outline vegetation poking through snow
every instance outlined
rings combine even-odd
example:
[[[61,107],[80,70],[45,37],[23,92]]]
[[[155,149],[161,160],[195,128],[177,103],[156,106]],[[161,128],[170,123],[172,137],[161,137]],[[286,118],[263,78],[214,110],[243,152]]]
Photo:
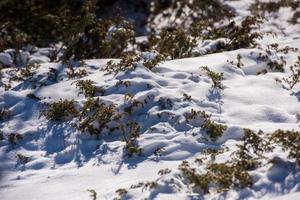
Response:
[[[271,141],[277,145],[279,144],[284,151],[289,151],[288,158],[293,159],[295,159],[297,164],[300,165],[300,132],[296,131],[290,131],[276,130],[271,136]]]
[[[166,57],[168,57],[171,59],[182,58],[191,57],[193,48],[197,46],[196,40],[191,37],[186,33],[184,29],[180,28],[177,28],[173,30],[164,29],[160,32],[158,36],[156,36],[152,34],[149,38],[149,42],[150,46]]]
[[[117,58],[123,55],[127,48],[130,43],[134,43],[135,39],[135,33],[132,24],[125,20],[121,17],[117,17],[111,20],[102,20],[98,21],[94,19],[88,24],[80,34],[75,35],[72,39],[67,45],[66,49],[64,53],[63,60],[78,60],[90,58]]]
[[[10,115],[10,111],[9,110],[5,108],[1,108],[0,111],[0,121],[3,121],[8,119]]]
[[[97,192],[93,189],[88,189],[87,191],[91,193],[90,196],[92,199],[93,200],[97,200]]]
[[[199,187],[204,193],[209,193],[212,185],[216,187],[218,192],[223,192],[235,187],[243,188],[246,187],[250,187],[253,183],[252,179],[249,173],[244,169],[239,166],[237,166],[233,163],[218,163],[208,164],[205,169],[206,172],[202,174],[198,173],[196,168],[192,168],[187,161],[183,161],[181,165],[179,165],[179,170],[182,172],[183,176],[187,178],[190,184],[191,184],[195,187]]]
[[[151,12],[149,20],[150,28],[153,29],[157,29],[157,21],[164,19],[169,23],[164,27],[169,29],[181,27],[187,29],[188,29],[192,22],[204,21],[208,21],[212,24],[221,21],[225,19],[229,19],[235,16],[233,10],[228,6],[222,3],[218,0],[200,0],[202,1],[194,0],[188,1],[182,0],[178,1],[174,0],[166,0],[168,1],[161,0],[157,0],[159,1],[154,1],[151,8]]]
[[[219,47],[219,51],[224,50],[234,50],[242,48],[249,48],[253,47],[257,45],[256,40],[262,37],[262,34],[257,30],[262,22],[262,19],[258,16],[248,16],[242,21],[240,25],[237,25],[235,21],[230,22],[229,24],[221,27],[216,27],[211,29],[205,38],[210,39],[225,38],[229,39],[229,42],[224,44],[223,45]]]
[[[292,73],[288,78],[283,78],[283,79],[289,86],[291,90],[297,83],[300,83],[300,56],[298,56],[298,60],[294,65],[290,66],[290,69]]]
[[[224,131],[226,131],[227,127],[226,125],[219,124],[210,119],[210,115],[209,117],[204,117],[204,121],[201,127],[206,133],[210,138],[213,141],[215,141],[223,135]]]
[[[210,67],[204,66],[200,68],[206,73],[206,74],[210,79],[212,81],[213,85],[214,88],[223,89],[224,89],[224,85],[223,87],[222,82],[223,78],[224,80],[223,73],[218,73],[213,71],[208,68]]]
[[[116,123],[120,121],[121,115],[117,113],[116,108],[114,104],[110,104],[108,105],[100,100],[99,98],[88,98],[86,102],[84,103],[82,111],[79,118],[80,118],[79,130],[83,132],[87,132],[92,135],[96,135],[98,137],[97,138],[106,131],[106,133],[110,133],[116,129],[118,129],[118,124]]]
[[[164,61],[164,57],[161,55],[155,52],[143,52],[145,53],[130,55],[132,54],[126,54],[122,56],[120,61],[118,62],[117,62],[113,60],[109,61],[104,69],[108,74],[116,74],[120,72],[132,71],[136,69],[138,67],[143,67],[141,66],[148,68],[149,70],[153,70],[157,65],[163,61]]]
[[[85,97],[95,97],[97,93],[101,94],[102,96],[105,92],[105,91],[102,87],[98,87],[94,85],[95,83],[93,81],[89,80],[78,80],[74,82],[77,88],[80,90],[79,94],[84,94]]]
[[[130,157],[136,154],[136,155],[140,155],[142,151],[138,144],[137,139],[140,135],[140,131],[141,127],[139,126],[137,122],[133,121],[129,121],[126,125],[120,125],[120,129],[121,129],[123,135],[123,139],[125,142],[126,143],[125,148],[129,157]]]
[[[60,101],[49,104],[48,108],[41,112],[41,115],[45,116],[47,119],[52,121],[59,122],[69,120],[77,116],[78,114],[78,112],[75,107],[75,103],[74,100],[68,101],[70,100],[60,100]]]

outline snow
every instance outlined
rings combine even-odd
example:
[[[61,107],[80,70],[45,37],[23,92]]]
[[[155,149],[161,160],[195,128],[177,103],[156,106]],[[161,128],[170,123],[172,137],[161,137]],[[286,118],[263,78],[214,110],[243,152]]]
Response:
[[[102,70],[109,59],[85,60],[87,73],[90,74],[82,80],[92,80],[96,86],[104,86],[106,93],[100,97],[103,101],[113,103],[121,110],[127,105],[123,95],[129,93],[134,95],[133,99],[141,101],[147,100],[147,104],[135,108],[131,117],[142,125],[142,133],[138,139],[138,143],[143,150],[142,155],[129,158],[124,155],[124,144],[118,135],[105,135],[98,140],[87,134],[79,132],[76,128],[76,119],[61,123],[50,122],[39,113],[46,107],[43,103],[59,101],[61,99],[74,99],[77,105],[81,106],[86,99],[82,94],[78,95],[78,90],[73,83],[76,79],[67,79],[66,70],[61,63],[51,63],[48,57],[48,49],[43,49],[29,56],[28,63],[38,63],[39,66],[30,81],[12,82],[12,89],[5,91],[0,87],[0,108],[9,109],[11,119],[0,123],[0,127],[6,137],[13,132],[24,136],[14,147],[5,140],[0,141],[0,200],[70,199],[74,200],[91,199],[88,189],[96,190],[98,199],[113,199],[116,195],[115,191],[120,188],[127,188],[137,183],[157,180],[158,187],[151,190],[136,188],[130,189],[124,199],[259,199],[298,199],[300,194],[300,173],[296,165],[291,167],[266,165],[251,172],[255,180],[253,187],[239,190],[231,190],[223,194],[213,193],[205,195],[195,193],[182,179],[177,166],[184,160],[191,161],[201,155],[204,149],[226,146],[231,150],[225,153],[218,161],[226,161],[243,135],[243,127],[262,131],[269,133],[278,129],[291,130],[299,130],[299,120],[296,115],[300,112],[299,97],[285,87],[284,83],[279,83],[274,80],[289,76],[288,66],[285,73],[269,71],[267,74],[255,75],[266,68],[266,62],[258,61],[256,55],[264,51],[260,49],[242,49],[212,54],[208,54],[219,41],[205,41],[196,50],[203,56],[166,61],[151,71],[138,64],[135,71],[120,73],[116,75],[108,75]],[[215,142],[204,140],[205,134],[196,120],[187,124],[184,116],[192,109],[212,114],[213,120],[228,127],[223,136]],[[270,41],[277,41],[281,47],[289,46],[300,47],[300,31],[298,26],[286,25],[285,37],[271,38],[267,36],[260,42],[265,45]],[[208,66],[212,71],[224,73],[224,90],[212,88],[211,81],[199,67]],[[230,4],[235,5],[241,16],[246,16],[248,1],[230,1]],[[58,69],[58,82],[46,79],[50,68]],[[8,53],[0,53],[0,62],[6,65],[12,65],[12,59]],[[30,157],[30,161],[25,164],[20,163],[15,156],[19,153]],[[284,55],[288,65],[296,62],[296,53]],[[239,53],[242,57],[243,66],[239,68],[227,61],[235,61]],[[287,18],[285,10],[280,10],[279,17],[271,23],[278,23]],[[118,81],[131,81],[131,86],[115,86]],[[160,176],[157,171],[168,168],[171,173]],[[269,156],[286,155],[286,152],[279,150]],[[43,87],[31,88],[33,81],[44,85]],[[166,101],[171,98],[172,103],[161,106],[158,101]],[[154,54],[144,54],[144,60],[153,59]],[[27,94],[33,94],[42,100],[28,98]],[[270,22],[266,22],[262,29],[270,29]],[[191,96],[191,101],[184,100],[184,94]],[[158,149],[162,149],[161,154],[153,154]],[[294,90],[299,91],[299,84]]]

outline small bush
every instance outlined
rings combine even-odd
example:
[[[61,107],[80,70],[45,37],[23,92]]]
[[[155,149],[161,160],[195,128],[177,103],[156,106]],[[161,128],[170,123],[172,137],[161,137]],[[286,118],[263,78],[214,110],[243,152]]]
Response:
[[[190,168],[188,161],[183,161],[179,168],[179,169],[188,180],[192,184],[196,187],[201,188],[204,193],[208,193],[211,186],[217,187],[217,191],[220,192],[226,191],[232,188],[236,187],[243,188],[252,186],[253,183],[252,178],[247,171],[240,167],[233,164],[227,163],[209,164],[206,168],[206,173],[202,174],[198,174],[195,168]]]
[[[209,118],[204,118],[204,122],[201,127],[202,129],[202,130],[206,131],[207,135],[211,138],[212,141],[216,141],[218,138],[222,136],[224,132],[227,128],[227,126],[220,124],[218,124],[213,121]]]
[[[119,57],[124,54],[126,49],[130,43],[134,43],[135,39],[135,33],[132,24],[122,18],[118,16],[112,20],[101,20],[99,21],[94,18],[91,19],[91,22],[84,24],[85,26],[83,31],[74,35],[68,43],[63,58],[64,61],[73,60],[79,60],[93,58],[115,58]]]
[[[3,121],[8,119],[10,115],[10,111],[9,110],[5,108],[1,108],[0,111],[0,121]]]
[[[233,21],[227,25],[210,30],[204,37],[204,39],[211,39],[226,38],[230,41],[222,46],[219,46],[219,51],[228,50],[234,50],[242,48],[248,48],[256,46],[256,39],[258,39],[262,37],[261,33],[253,31],[259,28],[259,26],[262,22],[261,18],[257,16],[251,17],[253,16],[247,16],[241,23],[241,25],[235,25],[237,24]]]
[[[16,156],[20,163],[25,164],[30,161],[30,157],[22,154],[20,153],[18,153],[17,156]]]
[[[58,122],[68,120],[78,115],[78,112],[75,107],[74,100],[68,101],[70,100],[61,100],[57,102],[55,102],[49,105],[48,109],[44,110],[41,114],[47,118],[49,120]]]
[[[300,54],[298,57],[298,60],[294,65],[290,66],[290,71],[291,69],[292,75],[288,78],[283,78],[283,82],[284,80],[290,87],[291,90],[296,84],[300,82]]]
[[[91,98],[89,98],[85,103],[79,118],[81,121],[78,127],[80,131],[87,132],[92,135],[96,135],[98,139],[99,137],[106,129],[107,133],[110,133],[119,128],[118,126],[121,116],[117,113],[115,105],[111,104],[107,105],[99,100],[99,98],[95,99]]]
[[[211,80],[213,84],[213,87],[216,88],[223,89],[223,86],[221,82],[224,79],[223,74],[224,73],[218,73],[211,70],[206,66],[202,67],[201,68],[207,75]]]
[[[264,134],[261,130],[257,133],[249,129],[244,129],[244,136],[242,140],[242,144],[241,145],[237,145],[238,149],[238,150],[233,153],[234,157],[234,159],[239,166],[244,168],[248,170],[256,168],[260,163],[258,159],[263,157],[263,153],[270,149],[269,143],[262,137]]]
[[[275,131],[271,136],[271,141],[276,144],[280,144],[283,150],[285,151],[289,151],[288,158],[293,159],[295,159],[298,164],[300,164],[300,132],[296,131],[285,131],[278,129],[280,130]]]
[[[164,60],[164,58],[162,55],[158,54],[155,52],[145,52],[138,55],[136,54],[134,55],[126,54],[122,56],[120,61],[118,62],[112,61],[114,60],[109,61],[104,69],[108,74],[116,74],[120,72],[132,71],[136,69],[136,67],[141,66],[143,66],[151,70],[155,68],[158,64]]]
[[[120,126],[123,135],[123,139],[125,142],[126,143],[125,148],[129,156],[130,157],[134,155],[134,154],[139,155],[141,154],[142,149],[138,146],[137,139],[140,135],[140,131],[141,127],[139,126],[137,122],[133,121],[129,121],[126,125],[121,125],[121,128]]]
[[[16,133],[12,133],[8,135],[8,142],[12,145],[16,145],[19,140],[23,139],[23,136],[22,135],[17,133],[15,134]]]
[[[76,89],[77,87],[80,91],[79,95],[80,94],[84,94],[85,97],[95,97],[97,93],[100,93],[102,96],[105,92],[105,91],[102,87],[100,88],[94,85],[93,86],[94,82],[90,80],[79,80],[74,82],[76,85]]]
[[[294,10],[300,6],[300,2],[298,0],[298,2],[294,0],[281,0],[274,2],[276,1],[263,2],[256,0],[256,2],[255,3],[251,5],[250,9],[252,13],[256,14],[260,13],[264,14],[267,12],[269,13],[278,12],[281,7],[290,7]]]
[[[159,27],[156,21],[162,20],[167,22],[167,25],[162,28],[172,29],[180,27],[187,29],[190,27],[193,22],[202,21],[211,21],[210,23],[218,22],[222,20],[231,18],[235,16],[233,10],[228,6],[218,0],[193,0],[189,1],[183,0],[158,0],[153,1],[152,6],[150,10],[149,25],[152,30],[157,30]]]
[[[174,30],[163,29],[160,33],[158,37],[152,34],[149,38],[149,45],[161,54],[172,59],[181,58],[191,57],[193,48],[197,45],[196,40],[192,38],[181,28],[178,28]]]

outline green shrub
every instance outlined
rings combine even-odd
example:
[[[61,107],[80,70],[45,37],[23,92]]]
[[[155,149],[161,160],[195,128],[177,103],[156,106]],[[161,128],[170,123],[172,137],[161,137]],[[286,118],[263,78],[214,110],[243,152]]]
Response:
[[[241,25],[237,25],[234,21],[231,22],[227,25],[220,27],[216,27],[211,29],[203,38],[206,39],[211,39],[226,38],[230,41],[222,46],[219,46],[219,51],[228,50],[234,50],[242,48],[248,48],[256,46],[256,39],[258,39],[262,37],[261,33],[253,31],[259,28],[259,26],[262,22],[261,18],[257,16],[247,16],[241,23]]]
[[[179,169],[182,173],[189,181],[192,184],[196,187],[201,188],[204,193],[208,193],[211,186],[217,187],[217,191],[220,192],[226,191],[232,188],[236,187],[243,188],[252,186],[253,183],[252,178],[247,171],[240,167],[234,164],[226,163],[218,163],[208,164],[206,168],[206,173],[202,174],[198,174],[196,169],[190,167],[188,161],[183,161],[181,165],[179,165]]]
[[[140,131],[141,127],[139,126],[137,122],[133,121],[129,121],[126,125],[121,125],[121,128],[120,126],[123,135],[123,139],[125,142],[126,143],[125,148],[129,157],[133,156],[134,154],[139,155],[140,155],[142,150],[138,145],[137,139],[140,135]]]
[[[193,54],[192,53],[193,48],[197,45],[196,40],[192,38],[181,28],[177,28],[173,30],[163,29],[160,33],[158,37],[152,34],[149,38],[149,42],[150,46],[160,53],[166,57],[170,57],[172,59],[189,57]]]
[[[156,31],[158,27],[155,21],[158,15],[159,19],[161,18],[168,22],[166,27],[162,28],[169,28],[169,29],[182,27],[187,29],[191,26],[190,22],[205,21],[211,21],[211,23],[218,22],[222,20],[234,17],[235,15],[230,7],[218,0],[194,0],[190,1],[184,0],[156,0],[158,1],[153,1],[149,19],[148,18],[150,28]],[[162,16],[159,15],[163,12]]]
[[[105,130],[109,133],[117,129],[119,129],[118,125],[121,117],[121,115],[117,113],[115,105],[112,104],[108,105],[104,104],[106,103],[101,102],[99,98],[95,99],[91,98],[89,98],[84,104],[82,111],[81,111],[79,119],[80,119],[79,130],[83,132],[87,132],[92,135],[96,135],[98,139],[100,135],[104,133]],[[109,125],[112,124],[111,126]]]
[[[76,83],[76,89],[77,87],[80,91],[79,94],[84,94],[85,97],[95,97],[97,93],[101,93],[99,94],[103,95],[105,91],[102,87],[100,88],[94,85],[93,86],[94,82],[90,80],[79,80],[72,83]]]
[[[285,151],[289,151],[288,158],[293,159],[295,159],[298,164],[300,164],[300,132],[296,131],[284,131],[279,129],[273,133],[272,134],[270,140],[277,145],[281,145],[282,149]]]
[[[200,68],[207,74],[207,75],[211,80],[213,84],[213,87],[216,88],[223,89],[223,86],[221,82],[224,79],[223,74],[224,73],[218,73],[211,70],[206,66],[204,66]]]
[[[201,127],[202,129],[202,130],[206,131],[207,135],[211,138],[212,141],[216,141],[217,139],[223,135],[224,131],[226,131],[227,127],[226,125],[218,124],[213,121],[209,118],[205,118],[204,121],[204,122]]]
[[[300,6],[300,2],[299,1],[291,0],[282,0],[276,1],[262,2],[258,0],[257,0],[251,5],[250,9],[252,13],[256,14],[260,13],[265,14],[266,12],[270,13],[274,12],[278,12],[281,7],[290,7],[294,10],[298,8]]]
[[[67,47],[64,53],[63,59],[64,61],[73,60],[79,60],[93,58],[117,58],[123,55],[125,51],[129,44],[135,42],[135,33],[131,24],[120,17],[117,17],[112,20],[103,20],[97,21],[94,17],[91,21],[93,22],[88,23],[81,32],[75,34],[66,45]]]
[[[74,100],[68,101],[70,100],[61,100],[57,102],[55,102],[49,105],[48,109],[44,110],[41,114],[47,118],[49,120],[58,122],[67,120],[72,119],[72,118],[77,116],[78,114],[78,112],[75,107]]]
[[[145,52],[143,53],[130,55],[132,54],[126,54],[122,56],[120,61],[119,62],[115,62],[114,60],[109,61],[104,69],[108,74],[116,74],[120,72],[132,71],[136,69],[136,67],[141,66],[143,66],[151,70],[153,70],[158,64],[164,60],[163,56],[155,52]]]
[[[298,57],[298,60],[294,65],[290,66],[290,69],[292,73],[292,75],[291,75],[287,78],[283,78],[283,82],[284,80],[290,87],[291,90],[296,84],[300,82],[300,54]]]

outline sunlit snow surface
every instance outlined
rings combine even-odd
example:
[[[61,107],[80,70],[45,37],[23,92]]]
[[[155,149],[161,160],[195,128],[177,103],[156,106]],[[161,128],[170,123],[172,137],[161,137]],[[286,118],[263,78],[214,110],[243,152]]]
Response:
[[[234,51],[218,53],[192,58],[167,61],[159,65],[153,72],[140,66],[134,72],[120,73],[115,76],[106,74],[101,70],[108,60],[86,60],[89,76],[82,78],[92,80],[99,86],[105,87],[105,96],[100,97],[103,101],[113,103],[122,107],[125,93],[134,94],[134,99],[142,101],[148,99],[146,106],[135,109],[131,117],[142,125],[142,133],[138,140],[143,150],[141,157],[124,158],[124,144],[118,135],[105,136],[98,140],[76,130],[75,121],[60,123],[53,123],[40,116],[40,111],[44,109],[43,102],[53,102],[62,99],[75,99],[79,104],[86,99],[79,94],[72,80],[67,79],[62,65],[58,63],[50,63],[40,54],[41,66],[33,78],[41,81],[50,68],[56,68],[60,73],[60,82],[32,90],[29,81],[13,83],[13,89],[6,91],[0,87],[0,106],[4,106],[11,111],[11,119],[0,123],[0,128],[5,134],[18,133],[24,135],[24,139],[20,140],[16,146],[9,145],[7,141],[0,141],[0,200],[7,200],[57,200],[70,199],[74,200],[91,199],[88,189],[94,189],[97,193],[98,199],[113,199],[116,195],[115,191],[120,188],[128,188],[132,185],[141,182],[158,180],[158,187],[149,191],[141,188],[130,189],[125,199],[278,199],[296,199],[300,197],[300,169],[264,166],[250,172],[255,181],[253,187],[240,190],[232,190],[224,194],[213,193],[203,196],[195,193],[183,182],[179,175],[178,166],[183,160],[193,161],[205,149],[225,145],[231,150],[219,158],[219,162],[228,160],[231,152],[243,135],[243,127],[271,132],[277,129],[299,130],[299,122],[296,116],[300,111],[299,85],[290,91],[282,84],[276,81],[275,78],[281,79],[289,75],[288,66],[285,73],[272,72],[262,75],[255,75],[266,68],[266,63],[257,60],[255,55],[260,53],[261,49],[242,49]],[[277,42],[281,46],[300,47],[300,24],[292,26],[285,21],[290,17],[288,9],[281,9],[276,19],[272,18],[261,27],[263,31],[273,30],[278,33],[277,37],[267,36],[259,43],[266,44]],[[198,124],[187,124],[184,117],[191,109],[207,111],[212,114],[212,120],[229,126],[224,135],[215,142],[204,141],[202,133]],[[199,67],[208,66],[211,70],[224,73],[224,90],[212,89],[211,82]],[[248,14],[246,9],[250,1],[233,1],[229,4],[237,8],[240,15],[237,21]],[[289,66],[295,62],[297,53],[282,54]],[[169,107],[161,108],[157,102],[162,98],[169,98],[174,103]],[[24,165],[18,162],[16,156],[19,152],[30,157],[30,161]],[[228,61],[236,61],[238,54],[242,55],[242,69],[238,68]],[[119,80],[132,82],[130,87],[121,86],[115,87]],[[166,168],[172,169],[172,173],[161,176],[157,172]],[[43,100],[39,101],[26,97],[31,92]],[[160,156],[152,154],[158,148],[164,148]],[[191,95],[192,101],[184,101],[183,94]],[[279,151],[272,154],[287,154]],[[33,59],[40,59],[37,54]],[[9,58],[4,56],[8,63]],[[160,113],[161,117],[156,116]]]

